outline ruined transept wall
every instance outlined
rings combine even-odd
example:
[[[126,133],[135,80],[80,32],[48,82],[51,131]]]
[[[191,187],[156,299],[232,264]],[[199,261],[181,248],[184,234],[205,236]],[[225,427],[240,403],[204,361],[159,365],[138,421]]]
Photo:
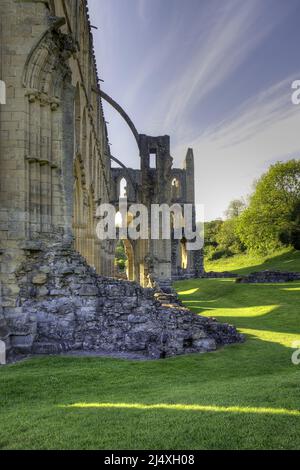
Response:
[[[194,157],[192,149],[188,149],[182,168],[174,168],[172,158],[170,154],[170,141],[168,136],[156,137],[151,137],[144,135],[139,135],[141,167],[138,171],[130,168],[111,168],[111,201],[118,208],[120,198],[126,197],[129,210],[132,204],[142,204],[147,207],[149,213],[151,213],[151,204],[161,205],[166,204],[170,207],[179,206],[183,215],[186,205],[190,205],[193,209],[193,228],[196,229],[196,223]],[[170,212],[169,224],[171,236],[170,240],[161,238],[157,240],[127,240],[125,246],[129,264],[134,263],[129,271],[133,272],[132,278],[147,288],[156,283],[161,286],[165,286],[172,281],[180,279],[186,279],[200,277],[203,273],[203,253],[201,249],[189,252],[186,248],[186,241],[183,237],[180,241],[174,237],[174,230],[172,230],[172,216]],[[148,232],[151,230],[151,221],[149,220]],[[156,157],[150,162],[150,155]]]

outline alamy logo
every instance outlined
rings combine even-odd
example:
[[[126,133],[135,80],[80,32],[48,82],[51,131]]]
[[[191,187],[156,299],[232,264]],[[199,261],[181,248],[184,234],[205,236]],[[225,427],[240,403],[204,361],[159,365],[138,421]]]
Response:
[[[295,341],[294,343],[293,341],[292,348],[297,350],[292,354],[292,363],[295,365],[300,365],[300,341]]]
[[[300,80],[295,80],[292,84],[291,88],[294,90],[295,90],[292,94],[291,100],[294,105],[299,105],[300,103]]]
[[[6,103],[6,86],[4,81],[0,80],[0,105],[5,105]]]
[[[118,212],[113,204],[102,204],[97,208],[96,215],[99,220],[96,229],[97,236],[99,240],[115,240],[119,239],[144,240],[184,240],[187,251],[202,250],[204,243],[204,223],[204,210],[203,205],[184,204],[183,207],[179,204],[174,204],[170,207],[166,204],[152,204],[150,208],[142,204],[132,204],[129,208],[125,197],[119,203]],[[201,218],[198,224],[195,223],[195,217],[196,211]]]

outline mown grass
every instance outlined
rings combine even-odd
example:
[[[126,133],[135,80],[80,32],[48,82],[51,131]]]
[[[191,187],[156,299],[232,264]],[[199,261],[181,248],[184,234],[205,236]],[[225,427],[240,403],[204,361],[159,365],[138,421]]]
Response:
[[[60,357],[36,358],[0,369],[0,449],[245,449],[300,449],[300,366],[291,364],[292,342],[300,339],[300,283],[273,285],[238,285],[231,280],[197,280],[177,283],[176,287],[186,305],[199,314],[210,315],[235,324],[248,336],[244,344],[234,345],[210,354],[186,356],[159,361],[124,361],[115,359]]]
[[[300,272],[300,251],[289,248],[286,248],[279,250],[271,255],[266,256],[262,256],[250,254],[241,254],[229,258],[225,258],[215,261],[205,261],[205,267],[206,271],[213,271],[217,272],[226,271],[243,275],[255,271],[270,270],[274,270],[296,272]]]

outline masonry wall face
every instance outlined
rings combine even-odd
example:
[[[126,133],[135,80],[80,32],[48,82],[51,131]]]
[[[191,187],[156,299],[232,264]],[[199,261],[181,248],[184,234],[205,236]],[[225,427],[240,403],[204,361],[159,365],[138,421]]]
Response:
[[[0,237],[2,250],[17,250],[22,248],[22,241],[44,238],[68,239],[74,235],[76,248],[100,274],[111,274],[112,266],[101,258],[101,248],[96,236],[95,207],[99,202],[109,202],[110,160],[106,129],[99,92],[99,88],[87,13],[85,2],[79,1],[27,1],[1,0],[1,78],[6,84],[6,104],[0,107],[1,132],[0,151],[1,164],[0,187],[1,210],[0,215]],[[5,256],[2,260],[2,275],[7,263]]]
[[[128,207],[135,204],[143,204],[151,214],[151,204],[161,205],[166,204],[170,207],[174,205],[180,206],[183,215],[185,205],[190,204],[193,210],[193,227],[195,231],[196,223],[194,178],[194,157],[192,149],[188,149],[182,168],[173,168],[173,159],[170,154],[170,136],[153,137],[145,135],[139,135],[139,142],[140,157],[141,165],[140,169],[116,168],[111,168],[111,201],[118,208],[120,196],[124,196],[121,191],[125,192]],[[138,281],[142,286],[149,287],[156,285],[165,286],[175,280],[199,277],[203,275],[203,254],[201,249],[189,252],[186,248],[186,241],[183,237],[180,241],[174,235],[174,229],[170,218],[169,223],[171,236],[170,240],[127,240],[125,244],[128,260],[133,279]],[[150,154],[156,155],[155,168],[150,166]],[[151,233],[151,220],[149,220],[148,232]]]
[[[105,292],[104,301],[101,281],[109,286],[109,277],[114,276],[114,240],[100,241],[96,235],[96,208],[101,203],[116,202],[120,171],[111,168],[111,158],[91,35],[87,4],[86,0],[0,0],[1,63],[0,78],[6,89],[6,102],[0,106],[0,337],[11,349],[29,352],[39,349],[49,352],[91,345],[94,349],[111,341],[106,315],[110,307],[117,314],[119,303],[118,296],[109,302],[109,288]],[[153,203],[194,203],[194,166],[192,150],[189,150],[182,170],[172,168],[169,136],[153,137],[137,136],[141,159],[141,170],[128,170],[137,189],[128,188],[132,202],[143,202],[148,208]],[[189,277],[201,274],[203,268],[201,253],[186,255],[181,245],[173,241],[149,240],[132,244],[127,240],[127,249],[133,261],[129,278],[145,286],[165,282],[170,285],[171,280],[185,275]],[[113,331],[113,343],[118,350],[134,350],[135,341],[129,332],[142,333],[145,354],[168,355],[171,350],[180,353],[185,349],[182,343],[191,337],[191,332],[181,335],[181,343],[167,351],[158,332],[162,325],[156,313],[157,304],[152,295],[124,287],[129,297],[136,299],[137,291],[145,303],[134,300],[130,312],[122,307],[121,323]],[[156,327],[153,338],[146,332],[149,321],[144,317],[149,309]],[[149,166],[149,155],[154,149],[157,155],[157,167],[154,172]],[[98,319],[97,327],[86,328],[91,310]],[[195,344],[189,343],[189,350],[205,350],[205,341]],[[70,291],[64,289],[66,277],[72,275]],[[207,350],[215,346],[212,337],[204,334],[200,337],[209,338]],[[53,332],[54,325],[59,325],[57,334],[65,338],[61,343]],[[80,287],[86,280],[91,287],[87,294]],[[130,321],[127,314],[138,315],[138,321]],[[80,272],[88,269],[88,278],[80,278]],[[50,267],[45,266],[45,260],[56,258]],[[171,324],[173,329],[183,323],[176,321]],[[64,272],[55,272],[59,264]],[[196,318],[190,317],[190,327]],[[104,324],[105,332],[98,332]],[[140,311],[144,304],[145,315]]]
[[[74,240],[74,246],[97,272],[107,276],[113,273],[113,263],[111,257],[106,256],[107,244],[98,242],[96,235],[95,207],[101,202],[109,202],[110,170],[110,157],[94,56],[87,9],[85,1],[44,1],[0,0],[1,61],[0,78],[6,85],[6,103],[0,105],[0,281],[1,311],[12,316],[20,301],[16,273],[24,258],[24,249],[43,240],[49,243]]]

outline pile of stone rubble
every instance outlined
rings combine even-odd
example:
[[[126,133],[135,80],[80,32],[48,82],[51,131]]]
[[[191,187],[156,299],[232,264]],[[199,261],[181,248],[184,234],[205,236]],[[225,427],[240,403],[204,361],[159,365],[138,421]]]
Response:
[[[14,309],[13,315],[0,316],[0,338],[6,342],[8,350],[21,354],[55,354],[71,351],[118,353],[134,353],[146,358],[158,359],[186,353],[213,351],[220,346],[243,341],[243,336],[231,325],[220,323],[214,319],[202,317],[191,312],[179,303],[174,292],[156,292],[152,289],[143,289],[136,283],[100,277],[94,271],[77,252],[68,245],[54,245],[50,247],[41,247],[33,252],[29,250],[27,259],[17,273],[18,282],[20,289],[18,310]]]

